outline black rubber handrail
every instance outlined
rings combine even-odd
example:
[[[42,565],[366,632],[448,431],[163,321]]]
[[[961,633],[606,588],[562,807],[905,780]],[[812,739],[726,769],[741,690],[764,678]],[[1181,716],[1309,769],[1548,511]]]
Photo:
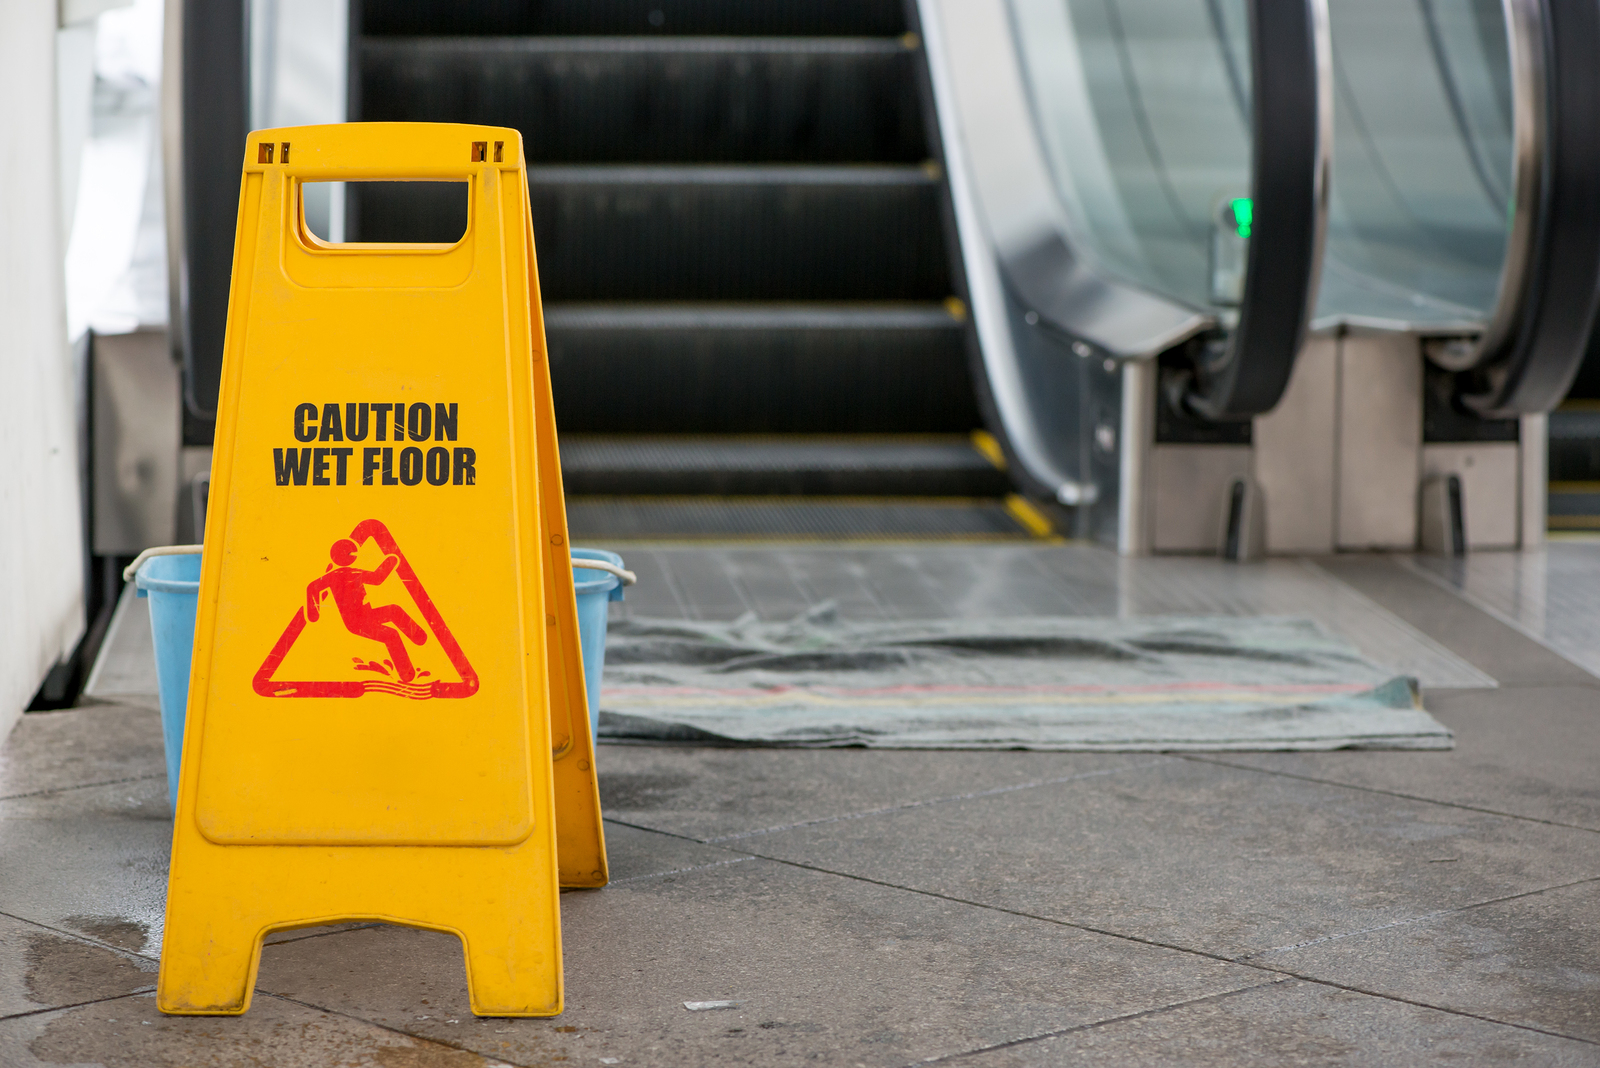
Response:
[[[1314,307],[1325,227],[1331,99],[1325,83],[1328,66],[1326,9],[1323,1],[1251,0],[1250,31],[1254,77],[1251,118],[1254,149],[1252,168],[1252,233],[1239,319],[1225,346],[1216,346],[1213,356],[1197,359],[1183,404],[1199,417],[1219,421],[1245,419],[1271,410],[1283,394]]]
[[[1522,90],[1542,94],[1537,205],[1515,324],[1495,351],[1483,354],[1479,367],[1458,377],[1458,396],[1464,405],[1484,417],[1503,418],[1549,411],[1560,403],[1578,373],[1595,321],[1600,292],[1600,94],[1600,6],[1595,0],[1517,0],[1534,18],[1523,23],[1539,36],[1535,53],[1542,62]]]

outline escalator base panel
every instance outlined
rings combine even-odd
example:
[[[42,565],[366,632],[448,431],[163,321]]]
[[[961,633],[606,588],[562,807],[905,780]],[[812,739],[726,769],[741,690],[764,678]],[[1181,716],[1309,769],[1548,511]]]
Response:
[[[577,497],[567,498],[568,529],[574,542],[601,540],[961,540],[984,541],[1033,540],[1036,536],[1010,512],[1004,500],[973,498],[894,499],[852,498]]]

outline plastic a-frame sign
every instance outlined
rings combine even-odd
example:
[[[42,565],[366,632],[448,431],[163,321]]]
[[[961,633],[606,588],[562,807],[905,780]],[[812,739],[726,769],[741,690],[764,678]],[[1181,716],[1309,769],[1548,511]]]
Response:
[[[607,880],[521,142],[513,129],[441,124],[349,124],[251,133],[244,168],[157,1002],[164,1013],[237,1014],[248,1009],[264,936],[273,930],[350,921],[382,921],[455,933],[463,942],[472,1010],[479,1015],[552,1016],[563,1008],[558,886],[602,886]],[[464,183],[468,202],[466,233],[452,244],[325,244],[305,227],[302,192],[307,182],[410,181]]]

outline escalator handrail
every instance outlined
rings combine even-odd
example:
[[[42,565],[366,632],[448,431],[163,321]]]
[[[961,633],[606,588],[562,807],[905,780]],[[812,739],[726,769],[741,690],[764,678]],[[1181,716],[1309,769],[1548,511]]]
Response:
[[[1460,402],[1486,418],[1505,418],[1548,411],[1560,403],[1580,367],[1595,321],[1600,288],[1600,128],[1600,6],[1592,0],[1507,0],[1516,118],[1516,191],[1505,266],[1495,316],[1479,344],[1475,369],[1461,376]]]
[[[1326,226],[1333,128],[1331,50],[1326,0],[1286,3],[1281,0],[1251,0],[1250,22],[1254,83],[1252,98],[1253,159],[1252,168],[1253,227],[1239,321],[1221,358],[1209,366],[1202,360],[1185,398],[1185,405],[1208,420],[1242,419],[1268,412],[1281,398],[1315,306]]]
[[[1068,228],[1035,137],[1004,0],[917,0],[914,10],[927,61],[934,126],[947,180],[966,295],[975,334],[978,386],[987,424],[1003,445],[1013,473],[1026,490],[1071,506],[1091,502],[1099,491],[1080,471],[1078,442],[1055,441],[1045,427],[1047,406],[1069,403],[1066,397],[1038,396],[1028,388],[1025,346],[1009,313],[1007,292],[1017,293],[1051,335],[1076,339],[1077,355],[1146,360],[1211,325],[1207,316],[1088,269],[1073,253],[1067,239]]]

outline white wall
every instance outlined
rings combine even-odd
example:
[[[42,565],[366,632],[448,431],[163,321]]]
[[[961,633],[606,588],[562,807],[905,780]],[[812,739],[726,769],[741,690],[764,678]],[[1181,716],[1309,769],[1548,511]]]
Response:
[[[0,451],[0,739],[5,736],[52,665],[71,649],[84,628],[76,424],[76,374],[66,341],[56,105],[57,5],[53,0],[0,0],[0,97],[5,111],[0,126]]]

